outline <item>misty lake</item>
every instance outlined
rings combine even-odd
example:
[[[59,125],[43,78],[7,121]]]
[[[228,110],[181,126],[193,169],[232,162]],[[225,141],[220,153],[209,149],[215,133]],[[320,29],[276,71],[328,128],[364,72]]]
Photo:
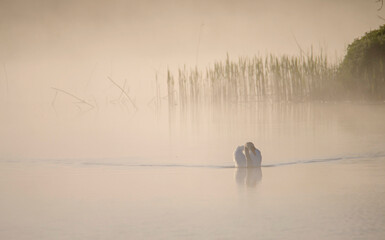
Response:
[[[377,104],[351,103],[261,103],[250,105],[246,104],[219,112],[196,112],[188,116],[176,112],[174,116],[156,116],[152,113],[140,113],[127,119],[80,119],[69,121],[54,121],[56,125],[48,133],[43,130],[45,124],[39,124],[41,132],[39,137],[33,137],[31,132],[24,132],[26,141],[21,146],[35,149],[47,157],[4,159],[0,160],[0,239],[7,239],[350,239],[381,239],[385,234],[385,106],[382,102]],[[232,155],[236,146],[243,144],[251,140],[263,154],[262,169],[238,169],[233,167]],[[49,151],[62,153],[57,157],[50,155]],[[16,122],[7,127],[19,126]]]
[[[137,1],[133,0],[0,0],[0,240],[140,240],[219,239],[350,240],[385,239],[385,6],[383,0],[336,1],[186,0]],[[258,168],[236,168],[233,160],[234,150],[248,143],[252,142],[262,155],[262,166]]]

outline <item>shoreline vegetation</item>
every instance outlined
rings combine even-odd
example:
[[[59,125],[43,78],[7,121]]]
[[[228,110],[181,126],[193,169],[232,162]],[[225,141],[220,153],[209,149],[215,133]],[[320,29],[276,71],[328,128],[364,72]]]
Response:
[[[346,55],[341,62],[334,63],[328,62],[328,56],[321,50],[315,53],[312,47],[309,52],[294,56],[283,55],[279,56],[273,55],[265,56],[241,57],[236,60],[231,60],[228,54],[225,60],[217,62],[203,70],[196,67],[189,69],[180,67],[175,75],[168,70],[167,77],[168,102],[170,111],[177,107],[182,112],[191,107],[196,108],[200,106],[222,108],[230,104],[246,102],[295,102],[318,101],[385,101],[385,24],[378,29],[368,32],[363,37],[356,39],[348,46]]]

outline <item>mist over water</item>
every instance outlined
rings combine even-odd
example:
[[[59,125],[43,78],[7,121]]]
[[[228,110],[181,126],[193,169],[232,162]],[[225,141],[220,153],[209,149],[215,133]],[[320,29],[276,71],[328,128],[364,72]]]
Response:
[[[277,54],[298,54],[298,42],[305,51],[313,44],[317,50],[319,44],[332,60],[343,57],[346,45],[353,39],[369,29],[377,27],[381,21],[376,15],[377,3],[334,1],[315,2],[301,1],[280,1],[272,3],[267,1],[218,2],[214,1],[183,1],[176,3],[172,1],[151,2],[117,1],[106,3],[102,1],[68,1],[64,4],[57,1],[1,1],[0,49],[0,102],[1,156],[5,158],[46,158],[121,157],[158,151],[146,151],[141,147],[150,143],[154,146],[174,146],[169,141],[182,142],[175,137],[170,140],[170,133],[187,139],[207,131],[207,145],[211,144],[211,138],[224,145],[226,131],[202,122],[216,116],[223,122],[236,113],[230,113],[222,119],[220,114],[202,112],[199,125],[190,136],[191,126],[178,126],[178,119],[166,129],[168,119],[166,79],[167,69],[174,71],[183,66],[192,67],[196,64],[203,69],[218,60],[225,59],[227,52],[232,60],[242,56]],[[245,127],[243,122],[233,122],[231,132],[226,149],[233,148],[235,143],[248,138],[268,145],[264,131],[277,131],[265,129],[265,125],[259,124],[250,128],[261,128],[249,135],[253,130]],[[161,119],[157,120],[152,113],[154,108],[152,100],[155,96],[158,85],[162,101]],[[117,87],[110,81],[109,77],[124,88],[139,107],[139,111],[134,114],[134,108]],[[257,110],[250,115],[263,116],[266,111],[278,115],[277,107],[261,106],[272,110]],[[79,104],[79,100],[55,89],[63,90],[92,105]],[[305,107],[287,107],[304,109],[303,117],[313,112]],[[267,116],[260,120],[272,125]],[[291,126],[279,131],[294,131]],[[237,120],[253,121],[246,116]],[[162,157],[172,152],[163,150]],[[208,151],[216,155],[214,146]],[[239,131],[244,136],[236,138],[232,134],[240,135]],[[157,74],[158,84],[154,81]]]
[[[3,159],[105,159],[105,161],[122,160],[145,164],[153,163],[176,164],[232,164],[232,153],[237,145],[241,145],[248,141],[253,141],[263,154],[264,164],[323,158],[383,153],[385,131],[382,121],[385,117],[385,108],[383,104],[347,103],[251,103],[238,106],[234,106],[227,112],[204,109],[186,114],[177,112],[171,117],[166,113],[159,114],[149,111],[127,112],[125,108],[112,105],[108,107],[109,112],[91,111],[83,115],[76,113],[75,117],[62,119],[56,116],[51,118],[35,117],[36,125],[9,121],[3,131],[2,137],[9,139],[2,144]],[[22,150],[17,152],[15,148]]]
[[[385,103],[379,102],[275,101],[271,98],[248,101],[234,101],[230,99],[223,105],[198,104],[182,105],[179,98],[171,104],[167,86],[167,71],[178,76],[178,69],[206,69],[218,61],[233,60],[243,57],[298,54],[301,50],[321,49],[331,63],[337,63],[344,54],[346,45],[369,29],[377,28],[382,21],[377,16],[378,3],[365,1],[155,1],[29,1],[0,1],[0,239],[314,239],[381,239],[385,234],[385,176]],[[262,168],[238,169],[234,167],[233,150],[251,140],[262,153]]]

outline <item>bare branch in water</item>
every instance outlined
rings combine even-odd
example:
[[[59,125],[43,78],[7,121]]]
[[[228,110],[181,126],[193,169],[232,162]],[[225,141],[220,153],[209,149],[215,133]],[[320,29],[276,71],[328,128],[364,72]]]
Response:
[[[77,103],[80,103],[88,105],[89,107],[94,108],[94,106],[90,103],[84,100],[69,92],[58,88],[52,87],[52,89],[58,92],[60,92],[72,97],[80,102]],[[56,96],[55,94],[55,99],[53,100],[56,100]],[[54,104],[54,101],[51,103]]]
[[[385,18],[378,15],[377,14],[378,18],[379,18],[384,21],[385,21]]]
[[[128,94],[124,89],[125,88],[123,88],[114,81],[113,80],[111,77],[108,77],[109,80],[117,87],[118,87],[127,98],[131,103],[135,109],[135,110],[139,110],[138,109],[136,105]]]
[[[126,86],[127,80],[126,78],[124,84],[122,88],[125,89],[126,89]],[[123,91],[122,91],[119,97],[119,99],[121,99],[123,95]]]

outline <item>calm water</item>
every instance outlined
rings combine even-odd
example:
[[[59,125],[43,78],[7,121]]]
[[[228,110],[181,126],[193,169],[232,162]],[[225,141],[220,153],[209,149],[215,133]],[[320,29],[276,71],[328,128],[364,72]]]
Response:
[[[158,140],[166,134],[165,140],[156,145],[149,140],[148,151],[129,152],[127,157],[116,158],[4,159],[0,161],[0,239],[329,239],[384,239],[385,233],[385,105],[321,104],[301,104],[260,108],[253,116],[238,114],[225,118],[218,116],[197,116],[193,123],[179,121],[171,130],[162,125],[165,130],[154,137]],[[247,140],[254,141],[262,152],[264,166],[260,169],[237,169],[232,167],[232,152],[236,145],[242,144]]]

